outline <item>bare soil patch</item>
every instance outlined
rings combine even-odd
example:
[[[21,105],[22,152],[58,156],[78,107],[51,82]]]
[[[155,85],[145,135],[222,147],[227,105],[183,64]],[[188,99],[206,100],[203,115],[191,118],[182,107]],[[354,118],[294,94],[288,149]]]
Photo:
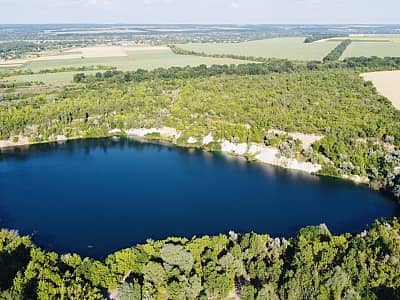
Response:
[[[365,80],[372,81],[374,85],[380,94],[388,98],[397,109],[400,109],[400,71],[383,71],[379,72],[375,72],[360,74]]]
[[[268,132],[271,133],[281,135],[287,134],[288,136],[294,138],[292,139],[297,139],[301,141],[303,145],[303,148],[306,149],[310,147],[316,142],[322,139],[325,136],[313,134],[308,134],[296,132],[291,133],[275,129],[272,129]]]
[[[129,53],[135,51],[164,50],[169,48],[161,46],[116,46],[98,45],[100,46],[77,48],[73,48],[57,54],[53,53],[43,53],[36,57],[28,57],[23,59],[7,60],[0,60],[0,66],[9,67],[21,66],[23,64],[29,62],[37,61],[60,60],[76,59],[85,58],[96,58],[119,57],[127,57]]]

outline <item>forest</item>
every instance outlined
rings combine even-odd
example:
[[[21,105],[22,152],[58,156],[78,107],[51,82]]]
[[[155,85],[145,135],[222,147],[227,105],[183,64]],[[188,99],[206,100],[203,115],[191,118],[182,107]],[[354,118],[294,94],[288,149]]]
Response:
[[[177,145],[219,150],[218,143],[187,145],[188,137],[200,138],[211,133],[216,140],[226,140],[236,143],[256,143],[279,148],[283,155],[323,165],[319,175],[342,177],[357,176],[368,178],[372,188],[389,193],[398,202],[400,198],[400,114],[385,97],[379,95],[373,85],[360,77],[361,72],[400,69],[400,58],[361,57],[338,60],[348,42],[344,41],[325,62],[305,62],[274,59],[239,57],[252,62],[242,65],[202,66],[124,72],[99,66],[75,69],[74,84],[51,90],[47,89],[34,93],[19,93],[18,89],[34,83],[6,84],[0,88],[15,91],[15,95],[0,100],[0,140],[17,141],[27,137],[31,143],[54,142],[61,135],[69,139],[110,136],[113,129],[129,130],[133,128],[172,127],[182,132],[182,136],[171,142]],[[335,235],[325,226],[303,228],[295,237],[286,240],[255,233],[194,237],[190,239],[173,237],[160,241],[149,240],[144,244],[113,253],[101,261],[72,254],[58,254],[40,249],[29,237],[20,237],[16,231],[0,230],[0,299],[103,299],[115,294],[121,299],[224,299],[229,296],[252,300],[275,299],[400,299],[400,222],[395,219],[377,221],[361,233]],[[322,139],[305,151],[286,136],[271,136],[270,129],[322,135]],[[99,72],[85,75],[86,70]],[[204,55],[182,52],[183,55]],[[148,138],[164,138],[158,135]]]
[[[264,63],[233,66],[206,66],[121,72],[116,70],[109,70],[91,75],[79,73],[74,76],[76,86],[7,101],[0,102],[0,140],[11,139],[16,142],[22,137],[28,137],[31,142],[54,141],[58,135],[75,138],[108,136],[112,129],[147,128],[169,126],[183,132],[181,138],[172,142],[185,146],[189,137],[200,138],[210,133],[216,138],[241,143],[266,143],[269,129],[277,129],[287,132],[299,132],[323,135],[323,139],[313,145],[312,151],[302,151],[295,147],[281,154],[296,157],[301,160],[323,164],[322,175],[337,176],[361,176],[369,179],[373,188],[385,190],[396,197],[400,196],[400,153],[398,149],[400,141],[400,114],[387,99],[379,95],[371,83],[363,80],[359,75],[360,70],[387,68],[397,68],[400,60],[395,58],[380,59],[376,58],[364,59],[360,58],[327,64],[301,64],[284,60],[270,60]],[[284,138],[276,147],[288,145]],[[218,150],[217,145],[210,145],[210,150]],[[190,146],[203,147],[199,143]]]
[[[224,299],[229,296],[247,300],[282,299],[400,299],[400,222],[395,219],[391,221],[376,221],[371,227],[359,234],[333,235],[325,225],[302,228],[295,237],[288,240],[271,237],[265,234],[248,233],[242,235],[231,232],[227,235],[195,237],[190,239],[172,237],[161,241],[148,240],[146,244],[119,251],[110,255],[103,261],[83,258],[76,254],[59,254],[44,251],[33,244],[29,237],[21,237],[14,231],[0,230],[0,298],[13,300],[24,299],[103,299],[112,295],[124,300],[135,299]]]

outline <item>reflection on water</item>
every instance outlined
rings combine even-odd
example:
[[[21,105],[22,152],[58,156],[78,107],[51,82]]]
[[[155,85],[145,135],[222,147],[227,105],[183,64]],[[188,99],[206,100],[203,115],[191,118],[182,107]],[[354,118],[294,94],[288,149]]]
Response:
[[[161,239],[171,236],[187,236],[224,233],[229,231],[269,233],[275,236],[292,236],[300,227],[326,223],[333,232],[338,233],[361,230],[376,218],[393,216],[397,213],[395,203],[378,193],[370,191],[367,187],[354,185],[350,182],[329,178],[321,178],[257,163],[248,163],[246,159],[198,150],[191,150],[152,143],[144,143],[125,138],[109,138],[36,145],[30,147],[4,150],[0,153],[0,226],[18,229],[23,234],[34,234],[34,240],[43,247],[63,252],[70,251],[95,257],[101,257],[115,250],[145,242],[147,238]]]

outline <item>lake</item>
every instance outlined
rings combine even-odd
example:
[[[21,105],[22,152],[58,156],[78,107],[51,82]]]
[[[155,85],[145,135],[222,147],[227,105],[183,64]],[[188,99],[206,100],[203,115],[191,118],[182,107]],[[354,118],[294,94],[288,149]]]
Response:
[[[229,231],[267,233],[279,237],[291,237],[303,226],[325,223],[333,233],[355,232],[362,230],[377,218],[398,216],[398,210],[394,201],[364,186],[358,186],[350,182],[338,179],[318,177],[255,163],[249,163],[242,159],[200,151],[139,142],[123,138],[72,141],[62,144],[45,144],[10,150],[2,150],[0,157],[0,227],[16,229],[23,235],[30,234],[40,247],[62,253],[74,252],[96,258],[102,258],[114,251],[144,242],[148,239],[163,239],[170,236],[212,235]]]

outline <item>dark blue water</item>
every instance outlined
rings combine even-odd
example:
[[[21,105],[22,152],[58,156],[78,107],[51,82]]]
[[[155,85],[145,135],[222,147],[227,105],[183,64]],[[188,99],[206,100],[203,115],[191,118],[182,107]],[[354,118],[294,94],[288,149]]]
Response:
[[[74,252],[98,258],[119,249],[145,242],[148,238],[163,239],[169,236],[187,236],[224,233],[229,231],[269,233],[275,236],[290,236],[303,226],[324,223],[335,233],[358,231],[377,218],[394,216],[397,212],[395,203],[378,193],[342,180],[315,177],[214,154],[125,140],[100,139],[96,140],[74,141],[61,145],[53,144],[32,146],[28,149],[3,152],[0,156],[0,227],[19,229],[21,234],[33,234],[34,241],[44,248],[64,252]]]

